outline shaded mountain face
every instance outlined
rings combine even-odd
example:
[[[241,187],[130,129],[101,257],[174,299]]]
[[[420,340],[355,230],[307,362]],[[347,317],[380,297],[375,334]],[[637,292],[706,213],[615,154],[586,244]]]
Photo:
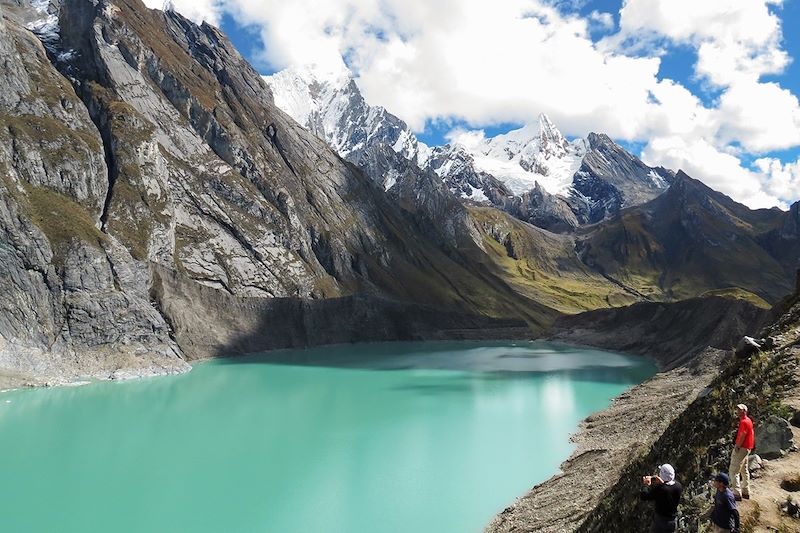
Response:
[[[579,237],[578,250],[585,263],[622,285],[652,299],[682,299],[716,289],[728,287],[742,288],[769,302],[775,302],[792,290],[795,270],[798,266],[796,237],[793,238],[793,213],[779,210],[751,210],[679,171],[667,192],[646,204],[621,211],[618,216],[597,226],[584,229]]]
[[[710,296],[670,303],[640,302],[629,306],[611,309],[600,309],[559,318],[546,335],[549,339],[572,344],[594,346],[610,350],[643,355],[654,358],[659,367],[667,370],[689,363],[700,352],[710,346],[722,350],[733,350],[741,336],[755,333],[769,320],[770,310],[741,299]]]
[[[193,304],[191,286],[204,286],[204,301],[211,302],[215,293],[247,309],[248,303],[287,298],[310,302],[360,293],[376,301],[392,300],[395,317],[416,306],[456,327],[460,316],[484,317],[483,327],[494,318],[510,319],[523,326],[549,323],[557,312],[515,292],[480,261],[482,250],[470,239],[448,240],[446,234],[469,236],[467,211],[450,197],[452,209],[443,209],[434,195],[420,192],[441,182],[426,183],[418,174],[392,197],[274,106],[269,88],[215,27],[193,24],[177,14],[146,9],[138,0],[99,1],[65,0],[59,4],[2,2],[0,45],[8,74],[0,81],[0,171],[0,249],[5,267],[0,275],[0,366],[3,372],[56,377],[82,372],[105,377],[120,367],[156,372],[185,370],[185,357],[226,354],[226,342],[260,327],[263,316],[241,317],[222,324]],[[219,334],[197,353],[177,343],[173,334],[177,323],[186,331],[210,330]],[[414,328],[394,327],[392,335],[414,337]],[[166,279],[174,289],[165,306]],[[428,208],[410,199],[425,196]],[[300,336],[284,342],[304,342]]]
[[[590,134],[587,139],[567,140],[545,114],[537,122],[492,138],[471,139],[466,145],[456,143],[431,148],[418,141],[406,124],[383,108],[367,105],[349,71],[343,66],[335,72],[323,72],[313,67],[289,69],[265,78],[276,96],[276,104],[307,128],[325,140],[342,156],[355,163],[366,158],[362,154],[383,145],[426,170],[435,172],[456,196],[465,200],[495,206],[522,220],[552,231],[567,232],[583,224],[594,223],[614,215],[622,208],[640,204],[655,198],[668,187],[673,173],[664,169],[649,167],[602,134]],[[388,189],[394,184],[391,178],[363,167],[369,176]]]
[[[761,210],[761,216],[768,220],[777,219],[778,223],[769,231],[759,236],[759,243],[789,271],[800,265],[800,202],[795,202],[790,208],[788,212],[783,212],[776,208],[769,210]]]
[[[574,175],[569,195],[570,204],[578,219],[584,222],[595,223],[614,215],[624,208],[642,204],[656,197],[668,188],[675,174],[667,169],[649,167],[615,143],[605,134],[590,133],[587,139],[589,149],[581,162],[581,166]]]

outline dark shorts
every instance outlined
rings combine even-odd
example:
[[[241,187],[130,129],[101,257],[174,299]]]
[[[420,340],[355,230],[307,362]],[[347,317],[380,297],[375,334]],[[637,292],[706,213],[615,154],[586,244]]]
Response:
[[[652,526],[649,533],[672,533],[676,531],[676,519],[673,517],[665,517],[654,513]]]

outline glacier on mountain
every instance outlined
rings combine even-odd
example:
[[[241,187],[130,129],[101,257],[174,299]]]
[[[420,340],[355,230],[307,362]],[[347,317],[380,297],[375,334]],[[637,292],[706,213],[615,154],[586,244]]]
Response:
[[[388,145],[397,153],[408,159],[416,162],[419,154],[427,152],[427,146],[420,142],[404,122],[381,107],[367,104],[346,66],[342,64],[339,68],[325,68],[315,65],[287,69],[264,78],[272,90],[275,104],[302,125],[324,140],[343,157],[351,159],[350,154],[355,154],[373,144],[380,143]]]
[[[367,104],[348,68],[342,64],[334,69],[324,69],[317,66],[294,67],[264,78],[271,87],[275,103],[302,125],[324,140],[343,157],[359,166],[371,162],[372,177],[387,191],[394,186],[406,167],[396,169],[373,166],[376,160],[387,162],[386,156],[376,156],[386,148],[419,167],[422,172],[434,172],[454,194],[466,200],[493,205],[529,222],[551,229],[567,231],[579,224],[594,222],[612,215],[620,209],[655,197],[668,187],[672,174],[667,170],[650,168],[604,135],[591,134],[586,138],[568,140],[545,114],[540,114],[537,121],[506,133],[488,138],[479,130],[456,134],[448,145],[429,147],[420,141],[406,123],[380,106]]]
[[[454,138],[454,142],[462,145],[473,157],[476,168],[494,176],[504,183],[517,196],[533,190],[537,182],[549,193],[554,194],[568,195],[572,186],[573,177],[580,167],[588,147],[587,142],[583,139],[568,141],[545,114],[540,114],[538,122],[488,139],[482,136],[466,135]]]

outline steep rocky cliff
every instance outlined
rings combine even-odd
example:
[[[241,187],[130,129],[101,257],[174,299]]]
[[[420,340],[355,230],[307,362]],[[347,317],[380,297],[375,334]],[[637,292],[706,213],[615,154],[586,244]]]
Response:
[[[52,46],[53,16],[48,5],[22,6],[4,4],[0,21],[0,50],[5,68],[0,95],[0,145],[0,214],[2,269],[0,273],[0,365],[4,374],[49,380],[64,375],[73,375],[88,366],[109,374],[121,368],[135,368],[145,372],[181,371],[186,368],[163,316],[150,305],[147,288],[148,269],[137,263],[123,244],[102,229],[106,215],[111,179],[102,137],[89,112],[69,81],[52,66],[47,56],[56,57],[56,49],[46,51],[37,37],[23,25],[50,32],[42,36]]]
[[[735,299],[718,296],[709,296],[670,303],[641,302],[628,306],[611,309],[601,309],[559,318],[547,334],[549,339],[581,345],[586,345],[648,356],[655,360],[661,369],[671,369],[690,362],[702,350],[709,346],[724,350],[733,350],[741,334],[754,332],[769,319],[769,309],[758,307],[743,299]]]
[[[448,228],[468,223],[464,213],[444,212],[434,230],[422,226],[439,209],[405,209],[318,139],[275,107],[266,84],[215,27],[193,24],[175,13],[147,10],[138,0],[38,2],[2,2],[0,49],[7,73],[1,83],[0,219],[3,261],[0,327],[0,361],[4,373],[46,379],[85,374],[106,376],[122,368],[145,372],[182,371],[189,353],[176,343],[172,324],[190,320],[187,306],[159,306],[155,270],[165,268],[184,280],[237,298],[317,300],[354,294],[373,295],[404,304],[481,317],[488,328],[493,317],[536,328],[551,321],[556,312],[515,292],[472,257],[483,252],[469,240],[445,243]],[[255,332],[263,317],[252,316],[246,326]]]
[[[587,138],[589,149],[573,179],[573,185],[570,196],[570,204],[578,219],[585,223],[594,223],[615,215],[623,208],[640,205],[657,197],[667,189],[675,174],[663,168],[651,168],[625,150],[604,134],[590,133]]]

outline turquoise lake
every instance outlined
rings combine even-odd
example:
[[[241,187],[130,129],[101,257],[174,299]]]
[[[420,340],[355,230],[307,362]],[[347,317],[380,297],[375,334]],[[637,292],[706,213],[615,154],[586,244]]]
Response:
[[[103,382],[80,387],[11,391],[0,395],[0,514],[3,532],[66,532],[479,533],[492,517],[537,483],[553,475],[573,450],[568,438],[584,417],[607,406],[611,398],[656,373],[655,367],[646,359],[540,342],[439,342],[371,344],[296,350],[200,363],[188,374],[117,383]]]

